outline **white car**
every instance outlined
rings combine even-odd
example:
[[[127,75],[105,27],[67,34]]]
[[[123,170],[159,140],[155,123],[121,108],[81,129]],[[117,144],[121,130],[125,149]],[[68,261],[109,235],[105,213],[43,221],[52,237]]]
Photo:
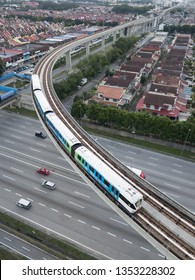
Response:
[[[32,205],[31,201],[21,198],[20,200],[16,202],[16,205],[27,210],[30,209],[30,208]]]

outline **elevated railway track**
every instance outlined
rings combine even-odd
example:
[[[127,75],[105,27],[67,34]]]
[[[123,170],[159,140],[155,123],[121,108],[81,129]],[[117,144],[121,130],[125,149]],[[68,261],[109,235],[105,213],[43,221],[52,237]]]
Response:
[[[81,142],[100,157],[114,170],[121,175],[135,187],[138,191],[142,193],[144,197],[144,204],[140,211],[135,214],[130,216],[139,226],[166,248],[178,259],[195,259],[195,216],[189,211],[181,205],[172,200],[168,197],[160,192],[157,188],[146,181],[140,178],[131,171],[114,157],[107,152],[104,148],[97,143],[82,129],[66,110],[58,98],[53,87],[52,78],[52,73],[53,67],[58,58],[75,46],[78,45],[78,42],[73,42],[68,45],[58,47],[42,59],[40,61],[35,68],[34,73],[38,74],[42,83],[42,87],[47,99],[54,111],[71,131],[72,131]],[[156,217],[156,213],[159,213],[159,217]],[[151,205],[148,209],[147,205]]]

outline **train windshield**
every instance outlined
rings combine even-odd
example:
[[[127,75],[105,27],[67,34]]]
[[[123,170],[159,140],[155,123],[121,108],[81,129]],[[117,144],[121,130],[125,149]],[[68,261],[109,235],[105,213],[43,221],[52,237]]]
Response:
[[[141,206],[142,202],[141,198],[140,200],[138,200],[135,204],[137,209],[138,208]]]

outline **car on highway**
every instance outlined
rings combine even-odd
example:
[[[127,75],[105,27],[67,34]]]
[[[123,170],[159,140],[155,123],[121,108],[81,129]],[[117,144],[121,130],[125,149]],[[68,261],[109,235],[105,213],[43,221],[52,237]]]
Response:
[[[54,183],[50,181],[44,180],[42,184],[43,187],[53,190],[56,188],[55,183]]]
[[[39,173],[45,175],[49,175],[50,171],[45,168],[46,167],[43,167],[39,168],[36,170],[38,174]]]
[[[27,210],[30,209],[30,208],[32,205],[31,201],[27,200],[28,199],[21,198],[20,200],[16,202],[16,205],[19,207],[23,208]]]
[[[46,138],[46,134],[45,136],[42,132],[35,132],[35,136],[40,138],[45,139]]]

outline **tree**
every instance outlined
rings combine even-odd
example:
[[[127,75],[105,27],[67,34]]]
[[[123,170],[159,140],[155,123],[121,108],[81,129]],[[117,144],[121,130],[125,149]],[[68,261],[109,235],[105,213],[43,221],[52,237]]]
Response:
[[[5,63],[0,57],[0,76],[4,73],[5,69]]]

